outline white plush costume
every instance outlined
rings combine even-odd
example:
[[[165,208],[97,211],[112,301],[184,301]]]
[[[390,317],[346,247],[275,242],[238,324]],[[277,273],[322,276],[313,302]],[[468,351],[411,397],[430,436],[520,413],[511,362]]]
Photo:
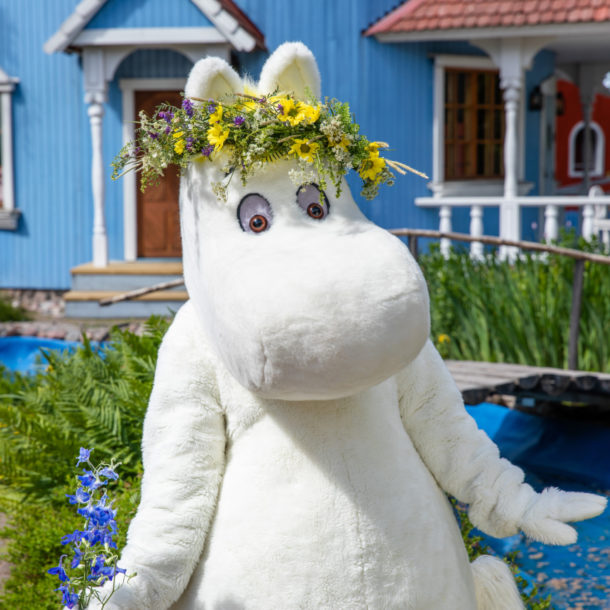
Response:
[[[509,536],[521,530],[533,538],[553,544],[574,543],[577,533],[563,522],[597,516],[606,500],[592,495],[548,490],[539,495],[523,482],[523,472],[499,457],[497,448],[465,412],[459,391],[429,339],[428,291],[419,268],[401,242],[363,217],[345,184],[340,198],[327,191],[328,205],[314,186],[306,192],[324,207],[324,218],[309,218],[287,173],[293,161],[270,163],[243,186],[237,178],[230,183],[227,203],[218,201],[209,185],[221,176],[217,162],[192,162],[181,181],[181,212],[185,279],[191,299],[178,313],[160,348],[154,387],[144,425],[142,498],[119,565],[138,574],[115,593],[106,608],[205,610],[240,609],[466,609],[519,608],[521,603],[508,569],[500,561],[485,557],[471,566],[444,490],[470,505],[472,522],[493,536]],[[276,90],[320,94],[319,72],[311,52],[298,42],[281,46],[265,64],[257,90],[262,94]],[[244,86],[237,74],[222,60],[208,57],[194,67],[186,88],[186,96],[217,99]],[[268,218],[268,229],[256,234],[248,229],[248,218],[255,212]]]

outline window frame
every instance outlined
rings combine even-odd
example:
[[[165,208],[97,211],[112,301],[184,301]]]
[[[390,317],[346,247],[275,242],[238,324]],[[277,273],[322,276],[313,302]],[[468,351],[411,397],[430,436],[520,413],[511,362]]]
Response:
[[[0,82],[1,136],[0,141],[2,164],[2,205],[0,209],[0,229],[13,230],[17,228],[20,212],[15,207],[14,184],[13,131],[12,96],[15,87],[19,80],[9,76],[0,68]]]
[[[594,121],[590,121],[590,128],[597,136],[593,159],[593,167],[589,172],[589,177],[603,177],[605,170],[605,135],[603,130],[599,124]],[[576,160],[576,149],[575,151],[577,137],[580,131],[584,131],[585,126],[585,122],[581,120],[574,125],[570,131],[568,139],[568,176],[572,178],[580,178],[584,177],[585,173],[584,169],[580,170],[575,168]]]
[[[445,72],[446,68],[481,70],[498,70],[498,68],[488,56],[480,55],[460,55],[432,54],[434,65],[433,131],[433,163],[432,180],[428,186],[435,196],[439,197],[454,196],[501,196],[504,191],[504,178],[487,178],[446,180],[444,172],[444,152],[445,148],[444,133]],[[525,94],[524,87],[521,91],[520,110],[518,120],[518,159],[519,195],[524,195],[531,190],[534,184],[523,182],[525,171],[524,138],[525,118],[524,106]]]

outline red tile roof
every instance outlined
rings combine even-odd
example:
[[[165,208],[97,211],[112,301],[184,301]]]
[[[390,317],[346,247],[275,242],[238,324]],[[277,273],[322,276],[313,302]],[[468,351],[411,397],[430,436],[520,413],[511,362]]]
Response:
[[[590,23],[610,21],[610,2],[606,0],[407,0],[368,28],[364,34],[369,35],[390,32],[412,32],[474,28],[525,26],[571,23]]]

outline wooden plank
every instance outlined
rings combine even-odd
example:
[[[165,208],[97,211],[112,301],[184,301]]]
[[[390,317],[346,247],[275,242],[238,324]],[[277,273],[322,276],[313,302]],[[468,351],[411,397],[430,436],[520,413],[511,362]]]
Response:
[[[484,401],[491,394],[525,395],[535,397],[540,400],[554,402],[558,401],[581,402],[606,406],[610,403],[610,373],[598,373],[514,364],[447,360],[446,364],[466,402],[473,404]]]
[[[71,274],[84,274],[101,275],[114,274],[137,275],[183,275],[183,267],[182,262],[170,261],[172,262],[158,261],[156,262],[111,262],[105,267],[96,267],[91,263],[87,263],[76,266],[71,269]]]
[[[98,301],[111,298],[118,295],[122,294],[122,292],[108,291],[69,291],[63,295],[64,300],[69,301]],[[184,291],[165,290],[147,294],[137,297],[132,300],[141,301],[184,301],[188,300],[188,293]]]

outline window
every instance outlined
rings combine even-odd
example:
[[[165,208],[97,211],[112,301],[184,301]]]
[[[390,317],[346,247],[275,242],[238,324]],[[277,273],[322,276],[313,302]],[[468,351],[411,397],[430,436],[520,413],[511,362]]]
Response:
[[[584,175],[585,171],[585,124],[581,121],[574,126],[571,131],[569,137],[568,174],[571,177],[580,177]],[[589,176],[602,176],[604,172],[604,156],[605,142],[603,130],[597,123],[591,121],[590,126],[589,171]]]
[[[11,96],[17,80],[10,77],[0,68],[0,229],[14,230],[17,226],[19,212],[14,209],[13,162],[12,121],[12,101]]]
[[[444,180],[498,179],[503,177],[504,105],[497,71],[454,68],[447,67],[445,71],[444,84]]]

